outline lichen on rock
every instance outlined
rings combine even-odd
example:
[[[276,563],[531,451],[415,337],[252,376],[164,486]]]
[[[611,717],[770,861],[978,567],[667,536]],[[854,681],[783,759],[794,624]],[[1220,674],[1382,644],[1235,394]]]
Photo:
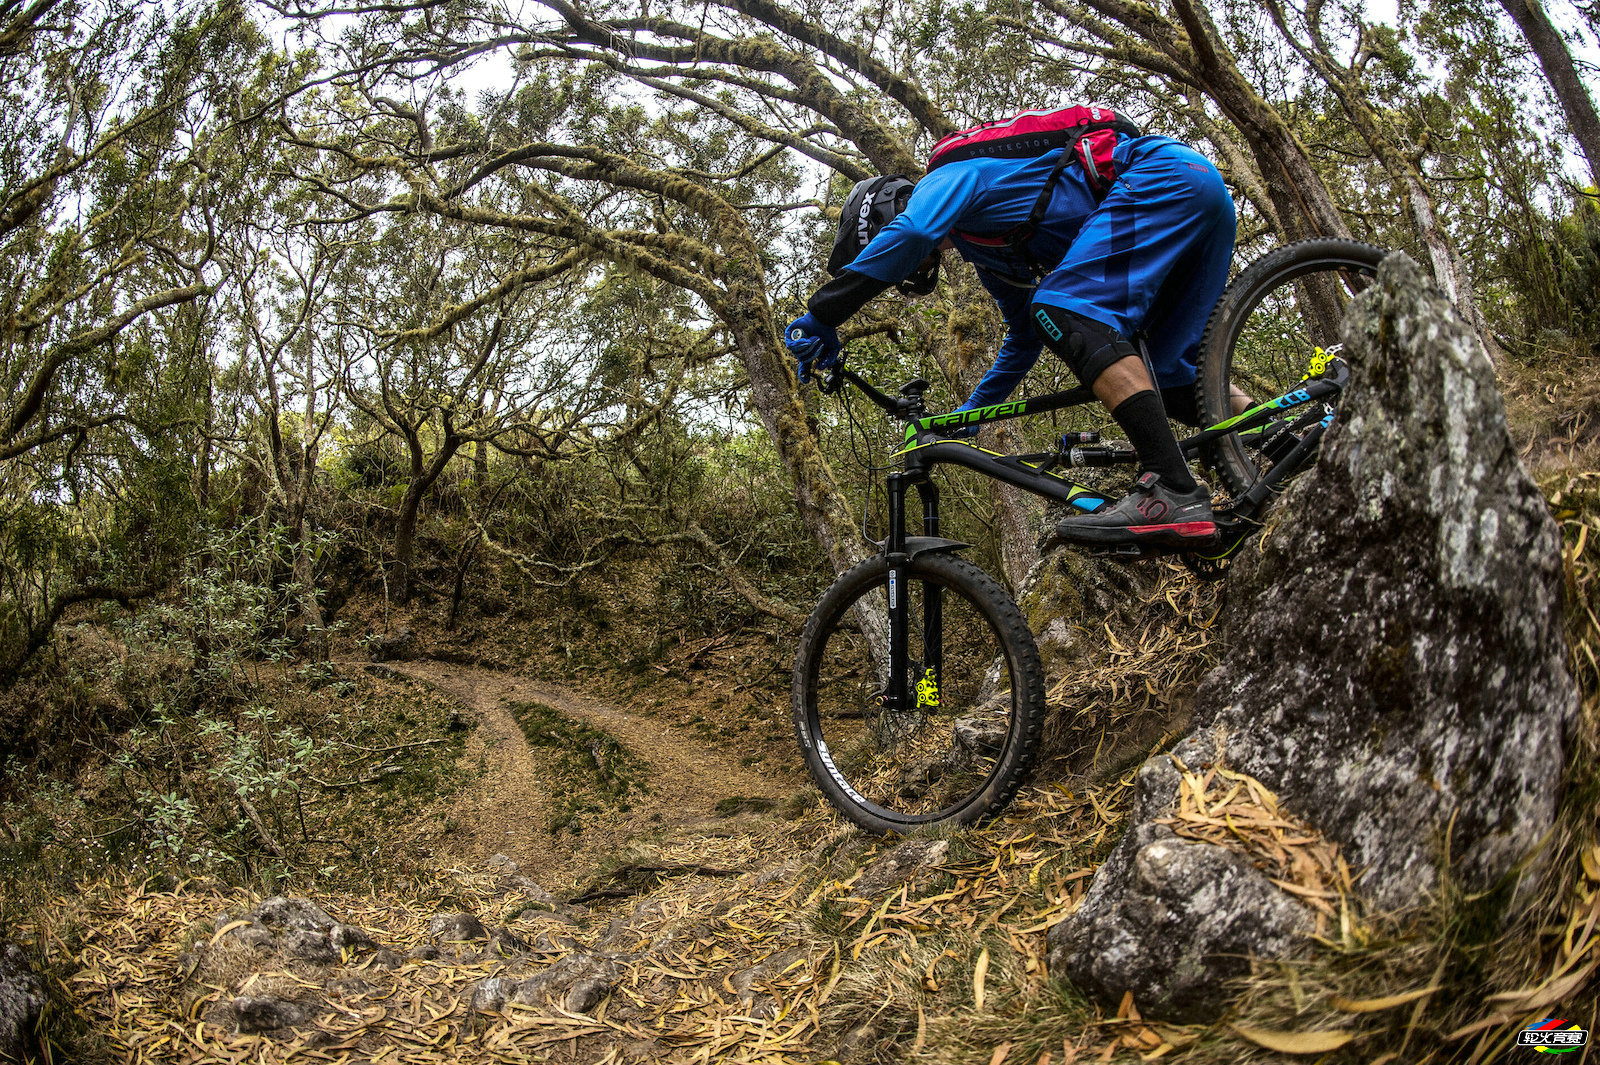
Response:
[[[1376,905],[1389,910],[1419,905],[1437,885],[1442,862],[1462,888],[1481,893],[1514,873],[1552,824],[1568,729],[1579,705],[1562,632],[1562,573],[1557,529],[1509,434],[1494,371],[1475,334],[1414,262],[1396,254],[1383,262],[1375,286],[1354,303],[1343,332],[1353,380],[1314,474],[1295,483],[1282,502],[1283,520],[1257,551],[1246,552],[1229,580],[1223,623],[1226,654],[1198,691],[1194,721],[1226,732],[1228,762],[1265,782],[1344,848],[1347,861],[1365,870],[1358,886]]]
[[[1342,333],[1352,381],[1314,472],[1297,479],[1281,501],[1268,534],[1242,552],[1227,581],[1220,660],[1196,693],[1185,757],[1210,756],[1278,793],[1285,805],[1335,844],[1358,874],[1354,889],[1375,906],[1392,912],[1426,904],[1447,866],[1452,881],[1473,892],[1513,887],[1551,825],[1578,693],[1567,669],[1561,617],[1561,567],[1556,526],[1511,442],[1493,369],[1477,338],[1415,263],[1396,254],[1383,262],[1374,285],[1353,303]],[[1050,968],[1113,1001],[1130,990],[1145,1017],[1191,1020],[1218,1014],[1227,1000],[1226,980],[1247,971],[1252,958],[1285,956],[1305,944],[1310,913],[1237,855],[1211,844],[1177,839],[1163,823],[1176,793],[1171,758],[1162,754],[1141,769],[1136,805],[1126,836],[1103,866],[1079,909],[1050,932]]]

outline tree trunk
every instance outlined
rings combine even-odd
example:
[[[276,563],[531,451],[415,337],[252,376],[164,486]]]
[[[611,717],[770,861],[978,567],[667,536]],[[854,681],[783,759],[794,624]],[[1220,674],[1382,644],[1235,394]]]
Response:
[[[1552,23],[1538,0],[1500,0],[1501,6],[1510,15],[1534,52],[1586,160],[1595,186],[1600,188],[1600,116],[1561,34]]]
[[[1257,93],[1223,44],[1208,15],[1189,0],[1174,0],[1174,6],[1192,52],[1191,63],[1201,85],[1248,141],[1286,239],[1291,241],[1317,236],[1352,236],[1324,182],[1316,172],[1308,153],[1280,114]]]
[[[320,656],[324,649],[323,632],[325,621],[317,598],[314,571],[305,534],[305,499],[303,495],[295,509],[294,521],[289,530],[289,536],[293,545],[292,579],[295,586],[300,610],[299,618],[302,626],[312,634],[313,651]]]
[[[727,317],[750,382],[752,403],[772,440],[794,487],[794,498],[803,522],[825,553],[838,575],[868,556],[854,516],[811,429],[787,355],[780,348],[764,298],[748,300],[728,300],[731,311]],[[887,662],[887,616],[858,611],[858,619],[876,660]]]
[[[414,548],[414,537],[416,522],[422,496],[425,489],[419,478],[412,478],[401,501],[395,541],[395,601],[402,604],[408,603],[410,594],[410,578]]]
[[[395,545],[396,571],[396,601],[402,604],[407,603],[411,592],[415,530],[421,501],[463,442],[453,429],[447,416],[444,428],[444,438],[431,460],[424,466],[421,457],[421,445],[414,428],[408,443],[412,449],[412,476],[401,502]]]
[[[1474,296],[1467,267],[1439,219],[1433,194],[1421,169],[1421,154],[1403,139],[1399,131],[1372,107],[1358,73],[1333,61],[1332,53],[1315,22],[1310,25],[1311,43],[1309,47],[1296,40],[1281,16],[1276,23],[1289,45],[1302,55],[1334,93],[1354,126],[1404,198],[1415,233],[1435,277],[1451,300],[1471,321],[1494,362],[1499,362],[1501,353],[1492,331]]]

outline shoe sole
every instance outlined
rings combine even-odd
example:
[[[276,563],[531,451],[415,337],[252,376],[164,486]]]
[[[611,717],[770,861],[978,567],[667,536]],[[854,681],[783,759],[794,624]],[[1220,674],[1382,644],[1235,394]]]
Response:
[[[1216,537],[1217,527],[1214,521],[1197,521],[1163,525],[1112,527],[1082,527],[1058,526],[1057,533],[1061,541],[1093,545],[1158,544],[1169,546],[1182,546],[1197,545]]]

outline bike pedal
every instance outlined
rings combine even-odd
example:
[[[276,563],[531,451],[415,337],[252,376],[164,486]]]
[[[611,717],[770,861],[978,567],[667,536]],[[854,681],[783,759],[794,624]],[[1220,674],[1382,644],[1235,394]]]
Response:
[[[1100,557],[1111,557],[1127,559],[1142,558],[1154,553],[1149,546],[1140,544],[1118,544],[1093,547],[1088,550],[1089,554]]]

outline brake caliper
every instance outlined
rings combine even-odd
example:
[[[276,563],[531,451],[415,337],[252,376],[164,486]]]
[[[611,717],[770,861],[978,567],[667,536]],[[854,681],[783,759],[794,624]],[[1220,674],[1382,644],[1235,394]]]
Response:
[[[1303,376],[1301,380],[1307,380],[1319,377],[1325,374],[1331,362],[1338,357],[1342,349],[1342,343],[1337,343],[1326,349],[1319,346],[1314,348],[1314,352],[1310,362],[1309,372]]]

